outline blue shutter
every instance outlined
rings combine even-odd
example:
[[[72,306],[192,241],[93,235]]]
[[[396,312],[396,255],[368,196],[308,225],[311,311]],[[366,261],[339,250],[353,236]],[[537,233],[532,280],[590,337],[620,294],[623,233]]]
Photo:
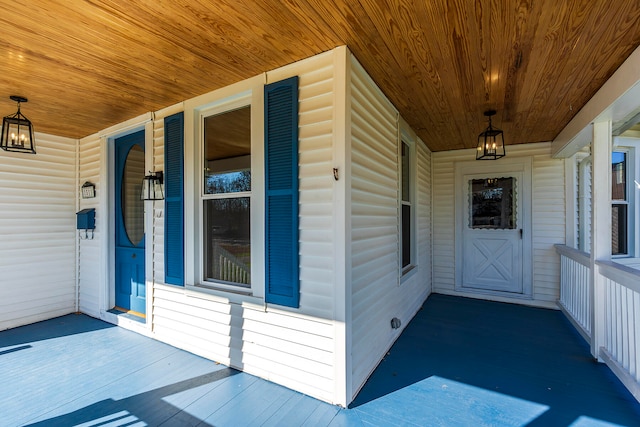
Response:
[[[184,169],[184,123],[183,112],[165,118],[165,170],[164,174],[165,196],[164,228],[165,236],[164,242],[165,258],[165,284],[184,285],[184,193],[183,185]]]
[[[265,256],[266,274],[266,302],[292,307],[299,308],[299,266],[298,243],[298,76],[265,86],[265,151],[266,219],[265,223],[266,233],[266,252]]]

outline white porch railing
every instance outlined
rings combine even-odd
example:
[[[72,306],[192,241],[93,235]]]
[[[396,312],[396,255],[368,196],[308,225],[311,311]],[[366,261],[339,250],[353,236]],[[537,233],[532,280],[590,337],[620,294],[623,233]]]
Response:
[[[563,245],[556,245],[556,248],[561,257],[561,280],[560,299],[558,303],[560,307],[588,343],[591,339],[592,307],[590,284],[590,261],[589,254]]]
[[[640,400],[640,271],[614,262],[606,261],[598,261],[597,264],[601,274],[605,277],[604,344],[600,349],[600,356],[637,399]]]
[[[598,273],[604,279],[604,292],[594,292],[592,286],[589,254],[563,245],[556,245],[556,249],[561,258],[560,297],[558,304],[576,328],[593,347],[593,340],[598,339],[592,332],[592,325],[597,330],[604,331],[604,336],[600,338],[599,358],[604,361],[635,397],[640,402],[640,270],[610,261],[596,261]],[[594,319],[594,306],[593,295],[604,295],[604,301],[601,301],[600,307],[604,307],[600,316]]]

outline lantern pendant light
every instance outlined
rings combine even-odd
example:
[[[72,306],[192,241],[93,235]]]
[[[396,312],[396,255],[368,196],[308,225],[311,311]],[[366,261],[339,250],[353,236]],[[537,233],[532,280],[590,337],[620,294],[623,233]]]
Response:
[[[495,160],[506,155],[504,142],[503,131],[492,126],[491,117],[496,114],[496,110],[489,110],[484,112],[484,115],[489,118],[489,125],[483,132],[479,134],[476,155],[476,160]]]
[[[3,117],[2,132],[0,142],[0,148],[6,151],[23,152],[36,154],[35,143],[32,123],[20,112],[20,103],[27,102],[27,98],[19,96],[11,95],[10,99],[17,102],[17,113]]]

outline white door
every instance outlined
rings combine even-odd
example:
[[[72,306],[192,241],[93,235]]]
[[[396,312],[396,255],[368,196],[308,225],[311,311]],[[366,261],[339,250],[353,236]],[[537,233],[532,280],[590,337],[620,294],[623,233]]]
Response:
[[[464,210],[462,228],[462,289],[523,294],[523,235],[522,194],[523,177],[521,171],[495,174],[472,174],[463,175],[463,194],[464,200],[461,206]]]

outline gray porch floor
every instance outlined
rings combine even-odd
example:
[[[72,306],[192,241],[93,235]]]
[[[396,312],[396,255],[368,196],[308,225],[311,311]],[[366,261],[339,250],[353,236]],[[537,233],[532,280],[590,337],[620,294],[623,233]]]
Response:
[[[371,426],[583,426],[640,425],[640,406],[604,365],[595,363],[590,357],[587,346],[558,311],[547,310],[439,295],[432,295],[369,380],[349,409],[342,409],[117,327],[83,315],[70,315],[0,333],[0,426],[72,426],[188,426]]]

